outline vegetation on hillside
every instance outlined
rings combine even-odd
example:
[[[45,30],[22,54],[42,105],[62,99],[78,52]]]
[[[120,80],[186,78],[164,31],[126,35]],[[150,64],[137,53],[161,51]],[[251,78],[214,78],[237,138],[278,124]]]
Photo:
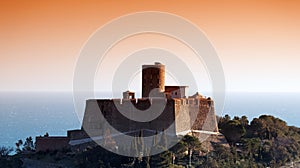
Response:
[[[235,167],[239,168],[248,167],[278,167],[292,163],[299,160],[300,154],[300,128],[289,126],[282,120],[273,116],[263,115],[249,122],[246,116],[232,118],[226,114],[224,117],[218,117],[219,121],[219,130],[226,138],[230,146],[224,146],[220,144],[212,144],[214,149],[210,151],[204,149],[196,136],[186,135],[180,138],[179,142],[171,148],[167,149],[168,140],[164,134],[160,139],[154,136],[152,149],[145,148],[141,133],[135,138],[131,145],[131,152],[135,157],[127,157],[118,155],[108,151],[100,146],[88,149],[83,152],[59,151],[31,153],[25,151],[32,151],[34,146],[31,137],[27,138],[24,143],[19,140],[16,144],[17,154],[13,156],[7,156],[11,152],[11,148],[3,148],[0,160],[0,167],[16,167],[20,166],[22,158],[29,158],[38,161],[39,164],[44,162],[80,168],[88,167],[90,168],[97,167],[125,167],[129,168],[152,167],[197,167],[202,168]],[[166,150],[164,152],[151,156],[144,157],[139,155],[140,151],[146,151],[150,153],[156,150],[162,149]],[[112,147],[116,145],[111,136],[106,144]]]
[[[219,130],[226,138],[231,147],[227,147],[219,144],[213,144],[214,150],[208,151],[202,148],[201,144],[197,138],[189,135],[184,136],[175,146],[157,155],[140,158],[129,158],[110,153],[99,147],[90,151],[77,155],[77,166],[80,167],[93,167],[90,163],[95,163],[95,167],[100,165],[104,167],[184,167],[188,166],[195,167],[205,167],[209,168],[226,167],[278,167],[299,160],[300,154],[300,129],[292,126],[287,126],[286,122],[272,116],[263,115],[258,118],[254,118],[250,123],[246,116],[230,118],[231,117],[227,115],[223,117],[219,117]],[[165,148],[166,139],[162,139],[154,148]],[[91,160],[97,160],[98,164],[95,162]],[[100,155],[95,155],[96,152]]]
[[[230,118],[227,114],[225,117],[219,117],[219,130],[226,138],[230,145],[230,149],[223,149],[219,146],[212,152],[211,157],[218,160],[218,165],[221,167],[231,166],[236,167],[277,167],[299,160],[300,152],[300,129],[293,126],[287,126],[286,122],[285,122],[280,119],[273,116],[263,115],[258,118],[255,118],[249,123],[246,116]]]
[[[88,158],[86,159],[81,159],[78,165],[79,167],[83,167],[91,163],[90,157],[96,157],[100,163],[95,165],[95,167],[100,166],[106,167],[110,166],[115,167],[184,167],[188,165],[192,167],[269,167],[277,167],[289,164],[299,160],[300,154],[300,129],[293,126],[287,126],[286,122],[272,116],[267,115],[263,115],[258,118],[254,118],[249,124],[249,122],[246,116],[230,118],[230,116],[226,115],[223,117],[219,117],[219,130],[226,138],[231,147],[227,147],[219,144],[213,144],[214,150],[208,152],[201,148],[201,144],[197,138],[189,135],[184,136],[174,147],[160,154],[142,158],[128,158],[119,156],[114,154],[109,155],[113,157],[102,157],[104,149],[93,149],[93,151],[86,152],[77,156],[80,158]],[[163,146],[158,143],[157,148],[163,148]],[[99,152],[98,158],[95,154],[95,150]]]
[[[3,168],[11,168],[20,167],[22,166],[22,162],[19,158],[18,156],[9,156],[9,153],[10,155],[13,151],[13,148],[11,147],[6,147],[2,146],[1,148],[0,146],[0,167]]]

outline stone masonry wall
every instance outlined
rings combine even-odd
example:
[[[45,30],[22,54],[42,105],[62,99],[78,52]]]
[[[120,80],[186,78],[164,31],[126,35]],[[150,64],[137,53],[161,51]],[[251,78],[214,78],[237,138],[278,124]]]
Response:
[[[176,134],[193,129],[195,130],[218,131],[213,101],[205,98],[183,98],[181,99],[116,99],[113,101],[112,99],[98,100],[87,100],[85,113],[83,121],[83,129],[85,129],[90,136],[96,136],[103,135],[107,128],[109,128],[107,124],[111,125],[118,132],[128,132],[138,130],[146,130],[161,131],[171,127],[168,131],[169,134]],[[153,113],[149,107],[155,104],[157,105],[167,103],[162,112],[158,117],[153,120],[145,122],[142,122],[131,120],[118,111],[121,111],[131,117],[138,112],[134,109],[144,110],[140,111],[147,119],[147,113]]]
[[[174,111],[174,100],[170,99],[133,99],[115,99],[116,105],[112,99],[107,99],[103,100],[87,100],[85,113],[83,121],[83,129],[91,136],[95,136],[104,135],[105,130],[108,128],[108,123],[120,132],[126,132],[143,129],[148,130],[161,131],[167,128],[174,123],[175,118]],[[120,110],[130,116],[134,115],[137,111],[133,110],[136,108],[142,110],[148,109],[150,107],[151,103],[156,104],[163,103],[167,103],[162,113],[158,117],[151,121],[145,122],[140,122],[132,120],[128,118],[118,111]],[[173,133],[175,136],[175,125],[173,125],[169,131],[169,133]],[[141,111],[144,112],[152,112],[150,111]],[[107,121],[107,124],[104,122]]]
[[[192,126],[191,128],[194,130],[201,130],[212,131],[217,132],[218,130],[216,117],[215,113],[214,104],[213,100],[204,98],[199,98],[198,105],[198,114],[196,110],[194,111],[190,111],[190,114],[193,119],[194,117],[194,121],[192,124],[191,122]]]

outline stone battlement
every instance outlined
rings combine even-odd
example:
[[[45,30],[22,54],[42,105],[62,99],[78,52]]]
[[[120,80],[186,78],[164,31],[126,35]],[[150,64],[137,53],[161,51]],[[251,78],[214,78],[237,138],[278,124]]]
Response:
[[[169,100],[175,101],[176,104],[187,105],[198,105],[198,104],[202,105],[205,103],[201,103],[200,102],[204,102],[209,104],[210,106],[213,102],[214,101],[209,98],[175,98],[171,99],[163,98],[146,98],[128,99],[121,98],[119,99],[88,99],[87,102],[90,101],[96,101],[94,100],[105,102],[114,102],[114,104],[120,105],[129,103],[129,102],[135,106],[139,106],[141,104],[148,104],[152,105],[153,103],[164,102],[171,101]]]

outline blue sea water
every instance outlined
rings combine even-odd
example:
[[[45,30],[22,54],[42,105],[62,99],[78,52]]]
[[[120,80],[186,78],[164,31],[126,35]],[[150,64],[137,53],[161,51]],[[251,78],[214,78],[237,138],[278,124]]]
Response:
[[[272,115],[286,121],[289,126],[295,126],[300,127],[300,122],[299,118],[300,114],[300,93],[295,93],[275,92],[271,93],[271,92],[264,93],[258,92],[260,93],[246,92],[236,92],[232,93],[228,93],[226,97],[225,104],[222,115],[228,114],[233,117],[234,116],[240,116],[244,115],[247,116],[249,121],[256,117],[256,118],[263,114]]]
[[[23,93],[16,92],[8,93],[10,92],[0,93],[0,121],[1,125],[0,130],[0,146],[9,146],[14,147],[15,142],[20,139],[24,140],[25,138],[30,136],[34,137],[36,136],[43,135],[47,132],[51,135],[65,135],[68,133],[66,131],[70,129],[76,129],[80,128],[80,123],[74,110],[72,95],[71,93],[61,93],[63,92],[55,93],[45,93],[21,92]]]
[[[0,95],[0,146],[9,146],[14,147],[15,142],[20,139],[24,140],[26,137],[44,135],[47,131],[50,135],[61,136],[66,135],[68,130],[75,129],[79,129],[81,125],[74,108],[72,93],[58,92],[44,93],[46,92],[2,92]],[[249,93],[235,92],[227,94],[223,112],[217,110],[217,114],[222,115],[228,114],[231,116],[239,116],[246,115],[250,120],[263,114],[269,114],[278,117],[287,122],[288,125],[292,125],[300,127],[299,115],[300,113],[300,93]]]

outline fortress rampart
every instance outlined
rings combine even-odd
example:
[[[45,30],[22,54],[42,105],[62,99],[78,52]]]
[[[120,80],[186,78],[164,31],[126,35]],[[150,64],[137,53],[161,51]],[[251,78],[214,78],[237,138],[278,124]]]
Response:
[[[214,127],[207,131],[217,131],[217,127],[215,118],[215,114],[212,100],[204,98],[180,98],[176,99],[148,98],[144,98],[140,99],[117,99],[87,100],[86,105],[86,109],[82,125],[85,130],[94,136],[102,135],[109,127],[104,123],[108,124],[120,132],[128,132],[142,129],[145,130],[153,130],[153,133],[168,129],[168,133],[171,134],[176,135],[182,132],[187,131],[192,129],[197,130],[203,130],[206,122],[211,122]],[[151,111],[146,111],[154,104],[163,107],[160,115],[153,120],[146,122],[135,121],[130,118],[137,113],[151,113]],[[126,116],[122,114],[123,112]]]

